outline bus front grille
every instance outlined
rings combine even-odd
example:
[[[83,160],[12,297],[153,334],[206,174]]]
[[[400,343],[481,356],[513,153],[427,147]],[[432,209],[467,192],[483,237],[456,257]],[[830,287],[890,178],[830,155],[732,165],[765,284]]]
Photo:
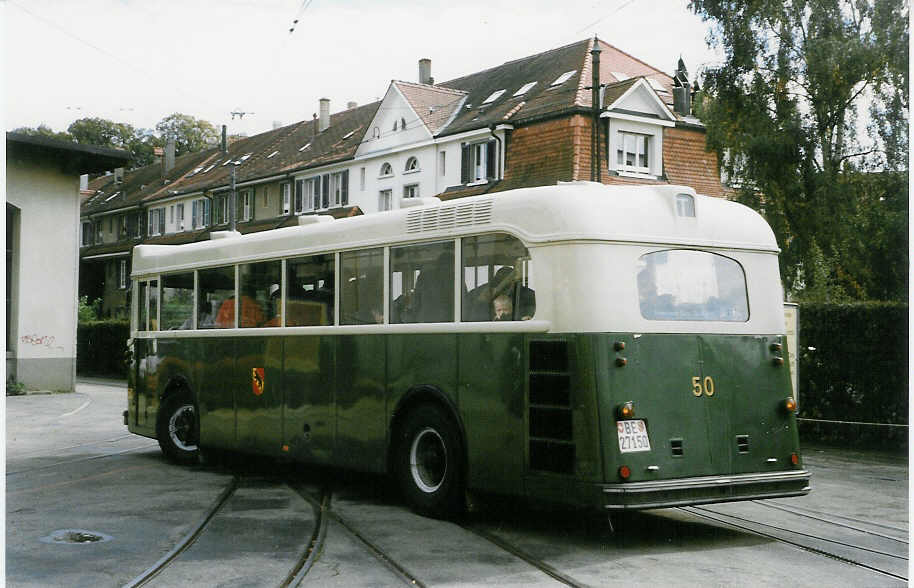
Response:
[[[557,340],[531,342],[529,352],[528,397],[529,466],[531,470],[568,474],[573,474],[575,470],[575,447],[573,435],[571,385],[568,341]]]

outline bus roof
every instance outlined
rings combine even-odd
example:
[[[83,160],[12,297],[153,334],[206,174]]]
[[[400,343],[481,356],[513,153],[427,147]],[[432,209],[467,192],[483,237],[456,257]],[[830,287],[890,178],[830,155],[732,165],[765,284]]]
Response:
[[[509,232],[531,246],[570,241],[596,241],[764,251],[774,253],[779,252],[773,232],[761,216],[749,208],[723,199],[697,195],[692,188],[680,186],[610,186],[589,182],[569,182],[551,186],[521,189],[443,202],[434,199],[424,199],[428,204],[357,217],[334,220],[330,217],[300,217],[301,225],[183,245],[137,245],[133,251],[133,275],[138,276],[256,260],[430,240],[482,233]]]

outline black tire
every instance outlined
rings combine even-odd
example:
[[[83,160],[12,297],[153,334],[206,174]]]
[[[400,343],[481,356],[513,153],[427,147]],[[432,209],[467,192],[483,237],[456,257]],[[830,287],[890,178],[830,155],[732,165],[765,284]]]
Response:
[[[157,424],[157,439],[162,451],[168,459],[181,464],[190,464],[197,463],[199,450],[198,445],[199,434],[196,408],[188,396],[181,395],[168,398],[162,405]]]
[[[395,458],[397,482],[406,501],[417,513],[438,518],[449,518],[459,515],[464,509],[464,469],[459,430],[450,415],[437,405],[423,404],[410,411],[399,429]]]

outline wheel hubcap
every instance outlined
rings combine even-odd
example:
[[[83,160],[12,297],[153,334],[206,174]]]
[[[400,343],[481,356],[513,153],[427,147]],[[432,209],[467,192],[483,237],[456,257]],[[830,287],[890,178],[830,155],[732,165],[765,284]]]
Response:
[[[425,493],[433,493],[441,487],[447,472],[447,461],[446,448],[443,440],[438,432],[431,428],[425,428],[414,437],[410,451],[410,470],[416,486]]]
[[[195,434],[195,415],[193,405],[183,405],[176,410],[171,416],[169,420],[169,435],[171,440],[175,446],[184,451],[196,451],[197,449]]]

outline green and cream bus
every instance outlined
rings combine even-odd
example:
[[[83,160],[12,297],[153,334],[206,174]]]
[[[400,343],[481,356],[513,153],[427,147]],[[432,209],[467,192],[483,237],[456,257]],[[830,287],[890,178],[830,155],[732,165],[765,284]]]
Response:
[[[132,360],[125,417],[130,432],[158,439],[165,454],[179,463],[196,460],[198,452],[226,450],[394,475],[408,503],[421,513],[442,516],[461,510],[468,490],[599,509],[637,509],[806,494],[810,477],[801,462],[787,357],[777,243],[766,221],[747,207],[675,186],[614,187],[578,181],[454,200],[416,199],[400,210],[338,220],[323,216],[300,217],[299,225],[248,235],[216,231],[208,241],[176,246],[138,245],[133,254]]]

